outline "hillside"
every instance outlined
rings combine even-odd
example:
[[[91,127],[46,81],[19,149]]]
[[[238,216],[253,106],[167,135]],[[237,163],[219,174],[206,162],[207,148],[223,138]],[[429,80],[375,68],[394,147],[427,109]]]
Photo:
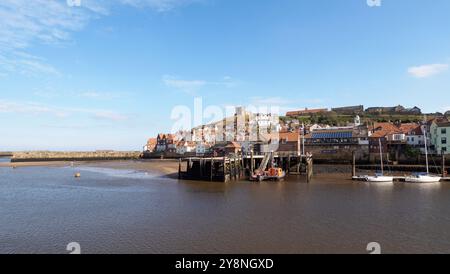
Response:
[[[290,121],[297,120],[301,123],[308,124],[327,124],[333,126],[344,126],[348,124],[353,122],[355,115],[344,115],[338,114],[334,112],[329,112],[325,113],[322,113],[292,117],[282,116],[280,118],[281,122],[286,124]],[[405,123],[416,122],[420,122],[425,120],[423,119],[428,119],[440,116],[439,114],[416,115],[406,114],[373,114],[364,113],[360,114],[361,122],[366,124],[370,124],[374,122],[395,122],[399,121]]]

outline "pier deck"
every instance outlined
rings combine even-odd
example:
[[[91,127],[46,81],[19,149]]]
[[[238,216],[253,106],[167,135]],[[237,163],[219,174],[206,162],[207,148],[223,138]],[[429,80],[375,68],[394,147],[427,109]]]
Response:
[[[195,157],[180,159],[179,166],[179,179],[193,180],[210,181],[227,182],[234,180],[248,179],[253,172],[258,168],[265,158],[266,154],[261,154],[257,155],[233,155],[221,157]],[[287,175],[292,174],[300,175],[305,174],[308,182],[312,179],[313,171],[313,164],[312,157],[303,155],[299,155],[296,153],[286,153],[280,154],[272,153],[270,157],[275,165],[286,171]]]

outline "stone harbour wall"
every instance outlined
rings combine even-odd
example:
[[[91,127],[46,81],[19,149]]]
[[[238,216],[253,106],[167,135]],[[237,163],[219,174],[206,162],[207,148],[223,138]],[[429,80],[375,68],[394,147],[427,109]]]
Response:
[[[64,152],[42,151],[34,151],[30,152],[14,152],[11,162],[31,162],[54,161],[84,161],[107,160],[124,160],[137,159],[141,158],[141,152],[129,151],[103,151],[81,152]]]

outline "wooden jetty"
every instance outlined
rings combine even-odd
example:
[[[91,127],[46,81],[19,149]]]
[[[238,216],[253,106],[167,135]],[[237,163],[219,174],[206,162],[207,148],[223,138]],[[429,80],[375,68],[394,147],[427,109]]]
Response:
[[[179,179],[223,182],[228,182],[234,180],[239,180],[248,179],[253,173],[268,156],[267,152],[266,154],[232,155],[221,157],[195,157],[179,159]],[[286,171],[286,175],[305,175],[307,183],[311,181],[313,174],[313,161],[312,156],[300,155],[296,153],[270,153],[271,160],[279,167]]]

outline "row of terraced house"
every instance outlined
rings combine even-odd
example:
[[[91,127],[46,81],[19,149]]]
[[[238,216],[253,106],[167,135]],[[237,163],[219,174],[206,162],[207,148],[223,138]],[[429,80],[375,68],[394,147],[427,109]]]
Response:
[[[426,135],[429,152],[433,154],[450,154],[450,122],[445,118],[432,119],[422,123],[393,123],[389,122],[366,125],[361,124],[359,117],[355,116],[354,122],[342,127],[335,127],[327,125],[305,125],[293,128],[283,124],[277,124],[275,119],[266,114],[250,114],[244,110],[238,109],[234,117],[228,118],[218,122],[193,128],[190,132],[180,132],[176,134],[160,134],[155,138],[150,138],[144,148],[145,153],[162,153],[174,155],[194,155],[198,156],[215,154],[234,153],[266,152],[275,150],[277,152],[312,153],[317,160],[348,160],[355,151],[360,160],[374,161],[378,156],[380,149],[379,144],[381,139],[382,149],[391,160],[399,160],[414,157],[424,153]],[[241,129],[237,122],[241,117],[243,121]]]

